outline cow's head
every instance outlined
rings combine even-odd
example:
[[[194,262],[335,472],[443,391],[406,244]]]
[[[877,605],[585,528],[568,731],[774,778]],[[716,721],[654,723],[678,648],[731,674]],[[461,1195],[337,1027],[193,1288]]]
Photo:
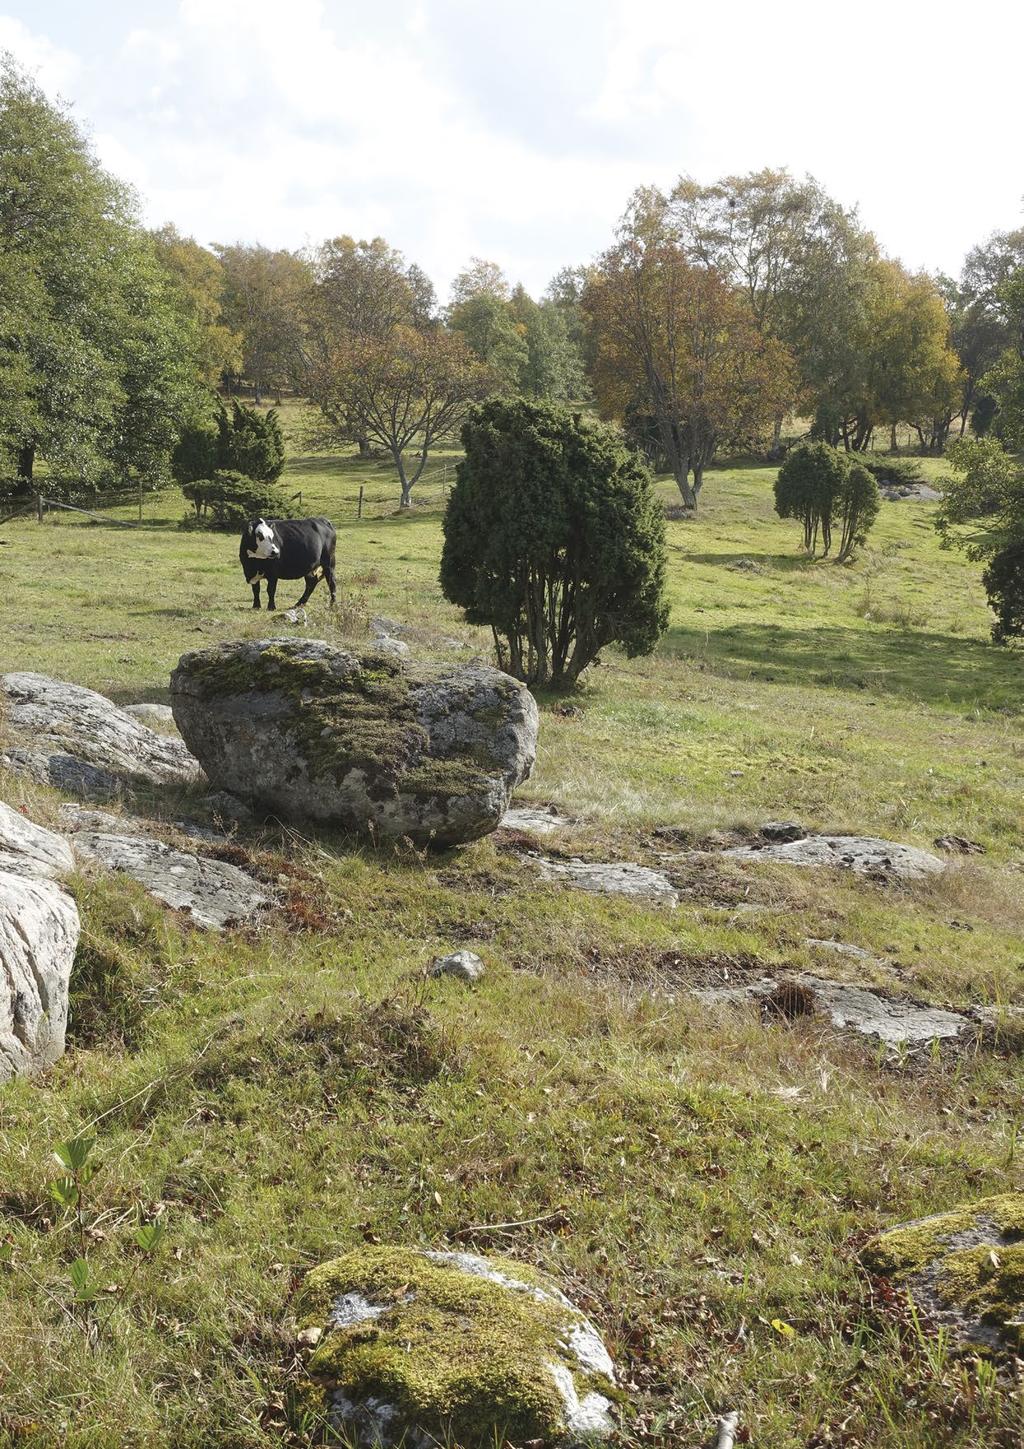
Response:
[[[246,535],[246,547],[249,558],[264,560],[271,560],[280,557],[280,548],[276,541],[273,528],[262,517],[248,524]]]

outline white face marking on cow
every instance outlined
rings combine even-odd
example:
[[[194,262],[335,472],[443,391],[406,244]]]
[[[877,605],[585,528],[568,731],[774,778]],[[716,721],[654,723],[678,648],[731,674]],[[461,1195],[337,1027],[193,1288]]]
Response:
[[[261,518],[257,522],[252,531],[252,535],[254,546],[246,550],[250,558],[266,560],[279,556],[280,550],[275,542],[273,529]]]

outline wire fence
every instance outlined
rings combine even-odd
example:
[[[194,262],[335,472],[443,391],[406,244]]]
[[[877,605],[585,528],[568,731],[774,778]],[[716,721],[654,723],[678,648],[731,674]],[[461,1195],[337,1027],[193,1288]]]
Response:
[[[411,491],[411,510],[400,509],[400,487],[396,475],[372,475],[364,481],[318,477],[286,496],[294,516],[325,515],[338,523],[391,517],[402,512],[444,512],[454,478],[454,468],[446,463],[424,472]],[[161,489],[145,488],[98,494],[90,507],[56,498],[41,489],[24,498],[0,498],[0,526],[22,519],[32,519],[41,524],[52,512],[73,515],[78,519],[123,528],[174,526],[189,515],[180,491],[171,487]]]

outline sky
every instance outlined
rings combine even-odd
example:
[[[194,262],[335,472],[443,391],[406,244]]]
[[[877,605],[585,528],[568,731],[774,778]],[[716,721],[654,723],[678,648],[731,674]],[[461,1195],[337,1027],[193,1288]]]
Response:
[[[820,0],[700,0],[362,0],[0,0],[0,40],[51,94],[69,101],[105,167],[137,188],[148,224],[172,223],[204,244],[243,241],[296,249],[335,235],[383,236],[429,273],[443,300],[452,277],[475,255],[493,259],[537,296],[560,267],[588,261],[608,244],[631,192],[639,185],[670,187],[681,173],[705,182],[770,166],[813,175],[909,267],[957,273],[965,251],[991,233],[1024,224],[1024,165],[1018,68],[1024,34],[1024,8],[1018,1],[866,0],[851,6]]]

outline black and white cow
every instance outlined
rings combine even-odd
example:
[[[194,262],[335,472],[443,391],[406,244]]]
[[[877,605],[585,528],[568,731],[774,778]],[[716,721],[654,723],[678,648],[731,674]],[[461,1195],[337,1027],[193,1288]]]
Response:
[[[333,607],[336,599],[335,562],[336,531],[328,519],[321,517],[300,520],[267,520],[260,518],[249,520],[242,534],[239,556],[246,579],[253,589],[253,609],[260,609],[260,583],[267,582],[268,610],[276,609],[275,597],[278,580],[305,579],[305,589],[295,608],[307,603],[321,576],[327,580]]]

